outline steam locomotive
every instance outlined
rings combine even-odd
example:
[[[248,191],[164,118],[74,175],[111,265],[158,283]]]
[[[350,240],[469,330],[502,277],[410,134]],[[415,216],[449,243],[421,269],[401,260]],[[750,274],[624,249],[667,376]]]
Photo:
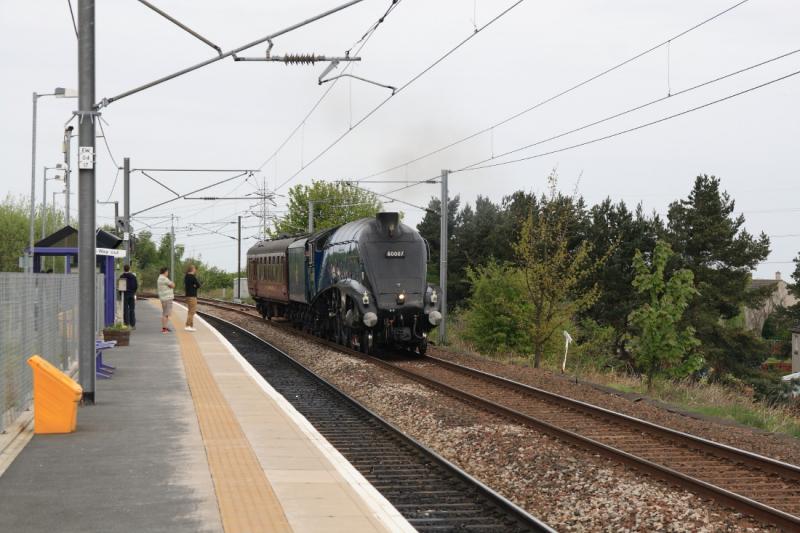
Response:
[[[417,231],[401,222],[398,213],[378,213],[375,218],[366,218],[306,235],[261,241],[247,251],[247,274],[249,295],[255,300],[258,311],[264,318],[283,317],[295,325],[342,344],[370,353],[377,346],[398,346],[426,353],[428,332],[441,321],[437,287],[427,283],[428,244]]]

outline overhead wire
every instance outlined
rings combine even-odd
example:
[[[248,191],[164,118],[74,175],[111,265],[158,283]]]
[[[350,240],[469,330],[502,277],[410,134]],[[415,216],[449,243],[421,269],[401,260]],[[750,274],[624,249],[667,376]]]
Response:
[[[396,202],[424,211],[429,211],[428,207],[423,207],[397,198],[391,197],[386,194],[370,190],[350,182],[346,182],[348,186],[385,198],[391,201]]]
[[[341,78],[337,78],[330,83],[327,88],[302,119],[268,158],[261,163],[258,168],[260,170],[276,157],[280,152],[305,124],[333,89]],[[366,33],[347,50],[348,54],[357,45],[361,43],[353,56],[358,56],[374,34],[378,27],[395,8],[399,5],[402,0],[392,0],[392,3],[387,11],[371,27]],[[348,62],[343,69],[341,73],[345,73],[351,68],[352,63]]]
[[[382,16],[363,34],[361,38],[352,45],[351,48],[346,51],[346,55],[350,56],[349,55],[353,48],[357,45],[368,40],[372,35],[385,20],[392,11],[399,5],[402,0],[392,0],[390,6]]]
[[[292,175],[277,186],[275,190],[278,190],[292,181],[307,168],[318,160],[346,137],[350,133],[371,117],[387,103],[414,83],[471,40],[524,2],[526,0],[517,0],[485,24],[455,45],[444,54],[438,58],[420,72],[415,75],[402,85],[397,88],[392,94],[383,100],[369,111],[338,137]]]
[[[120,171],[120,168],[112,152],[109,144],[107,138],[106,133],[103,126],[103,119],[97,121],[101,131],[103,141],[107,152],[113,164],[116,169],[116,174],[113,182],[112,187],[106,200],[109,201],[115,189],[118,179]]]
[[[179,196],[159,203],[138,211],[134,214],[138,214],[170,203],[182,198],[217,186],[222,184],[242,177],[251,173],[252,172],[246,171],[231,177],[226,178]]]
[[[512,160],[489,164],[476,166],[471,165],[452,171],[450,173],[464,172],[497,167],[521,162],[585,146],[633,132],[683,116],[688,114],[763,88],[800,74],[800,69],[793,72],[749,88],[670,115],[632,127],[586,141],[546,152],[536,154]]]
[[[675,92],[670,96],[661,97],[583,125],[513,149],[499,154],[493,154],[489,157],[452,171],[453,173],[458,172],[474,170],[487,167],[478,165],[491,161],[573,134],[648,107],[675,97],[716,83],[799,53],[800,49],[796,49],[754,64]],[[391,190],[386,194],[391,194],[426,183],[430,183],[438,177],[434,176],[413,181],[401,187]],[[535,155],[541,157],[569,149],[575,148],[585,145],[580,143],[554,152],[548,152]],[[604,138],[593,140],[588,144],[606,139]],[[643,124],[639,129],[648,126]],[[626,132],[618,132],[615,136]],[[357,180],[360,183],[370,183]]]
[[[77,39],[79,36],[79,34],[73,9],[72,5],[71,0],[67,0],[68,7],[72,22],[73,28]]]
[[[442,152],[495,129],[508,123],[532,111],[571,93],[584,86],[617,70],[694,31],[748,2],[750,0],[742,0],[661,42],[635,54],[631,57],[601,71],[578,83],[503,119],[493,124],[443,146],[402,163],[368,175],[358,179],[360,181],[402,168]]]

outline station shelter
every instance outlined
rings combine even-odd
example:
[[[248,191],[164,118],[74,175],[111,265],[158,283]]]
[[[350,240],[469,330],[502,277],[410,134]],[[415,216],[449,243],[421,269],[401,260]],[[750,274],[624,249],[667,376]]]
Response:
[[[114,323],[115,313],[116,278],[114,262],[116,258],[125,257],[125,250],[120,248],[123,242],[121,238],[98,228],[96,232],[96,266],[104,276],[104,326],[108,326]],[[67,225],[35,243],[33,250],[33,271],[37,273],[44,272],[43,265],[43,257],[64,257],[65,263],[65,272],[70,273],[71,269],[77,266],[78,248],[78,230],[71,226]]]

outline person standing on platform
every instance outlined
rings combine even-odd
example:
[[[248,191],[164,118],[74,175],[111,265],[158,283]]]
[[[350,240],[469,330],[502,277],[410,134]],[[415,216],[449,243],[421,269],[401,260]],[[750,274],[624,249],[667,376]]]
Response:
[[[124,324],[130,326],[134,331],[136,328],[135,303],[136,299],[136,293],[138,289],[138,281],[135,274],[130,271],[130,265],[126,264],[123,268],[124,272],[120,277],[121,280],[125,280],[125,288],[122,294],[123,302],[123,320]]]
[[[193,319],[196,312],[197,302],[197,292],[201,285],[196,276],[196,267],[190,264],[184,278],[184,283],[187,306],[188,309],[185,330],[191,332],[196,331],[193,325]]]
[[[161,333],[168,333],[171,331],[168,327],[169,318],[171,314],[172,306],[174,298],[174,290],[175,284],[169,278],[169,269],[166,267],[162,267],[157,282],[158,295],[162,306],[162,315],[161,320],[162,326]]]

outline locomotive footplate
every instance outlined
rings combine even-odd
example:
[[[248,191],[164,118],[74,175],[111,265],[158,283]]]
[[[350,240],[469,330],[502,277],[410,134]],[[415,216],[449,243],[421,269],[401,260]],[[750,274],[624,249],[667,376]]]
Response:
[[[392,327],[388,329],[388,334],[391,340],[406,342],[412,341],[412,331],[410,327]]]

